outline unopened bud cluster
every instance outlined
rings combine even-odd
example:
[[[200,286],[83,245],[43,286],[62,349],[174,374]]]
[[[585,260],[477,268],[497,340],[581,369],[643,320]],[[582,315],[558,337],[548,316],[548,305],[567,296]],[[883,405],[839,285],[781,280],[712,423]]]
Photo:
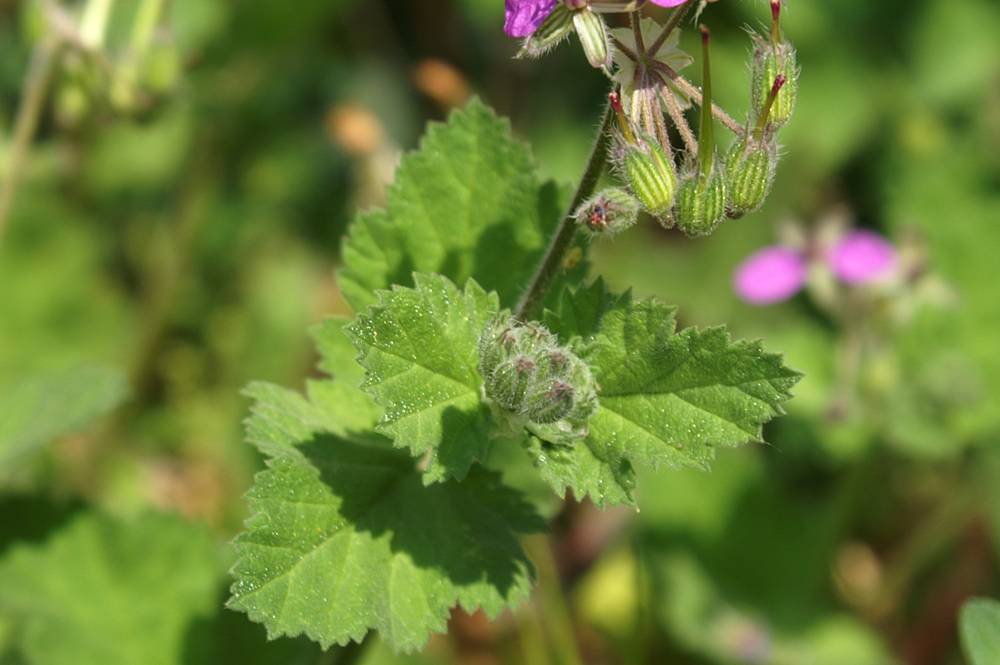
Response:
[[[587,364],[568,348],[559,344],[557,338],[540,324],[523,324],[509,316],[500,314],[489,321],[482,332],[478,347],[479,357],[478,368],[484,382],[484,397],[492,404],[502,409],[501,415],[512,421],[519,421],[520,426],[529,423],[544,425],[565,421],[574,425],[583,425],[598,407],[596,383]]]

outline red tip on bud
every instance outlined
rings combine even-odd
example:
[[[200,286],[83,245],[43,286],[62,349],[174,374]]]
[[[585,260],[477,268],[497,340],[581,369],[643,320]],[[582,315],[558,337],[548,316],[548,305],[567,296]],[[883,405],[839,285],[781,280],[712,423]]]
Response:
[[[772,97],[776,97],[782,86],[786,83],[787,79],[784,75],[780,74],[776,76],[770,95]]]
[[[778,74],[775,78],[770,94],[763,108],[754,132],[754,135],[757,140],[760,140],[769,119],[770,112],[780,90],[787,80],[786,75]]]
[[[620,97],[618,93],[613,91],[608,94],[608,98],[611,105],[616,114],[622,114],[623,110]]]
[[[704,45],[708,45],[710,38],[710,32],[708,28],[704,24],[699,24],[699,29],[702,35],[702,41]]]
[[[626,141],[631,144],[637,143],[630,129],[622,106],[620,97],[617,92],[612,91],[608,95],[609,102],[617,117],[619,126],[623,136]]]

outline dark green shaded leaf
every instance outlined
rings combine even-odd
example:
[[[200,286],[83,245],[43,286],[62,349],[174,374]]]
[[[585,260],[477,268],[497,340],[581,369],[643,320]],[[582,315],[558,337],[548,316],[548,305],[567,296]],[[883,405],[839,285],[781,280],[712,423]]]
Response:
[[[462,483],[446,482],[425,486],[410,454],[384,443],[344,439],[325,430],[317,407],[294,393],[259,385],[252,392],[259,400],[248,426],[250,441],[272,457],[268,470],[259,474],[248,496],[253,514],[235,544],[239,557],[233,572],[237,579],[230,605],[267,626],[269,636],[304,634],[325,646],[360,640],[373,627],[395,651],[410,651],[423,647],[432,631],[444,631],[450,609],[457,604],[470,611],[481,608],[491,617],[528,597],[532,568],[521,549],[517,534],[542,530],[545,526],[519,494],[502,486],[498,475],[476,467]]]

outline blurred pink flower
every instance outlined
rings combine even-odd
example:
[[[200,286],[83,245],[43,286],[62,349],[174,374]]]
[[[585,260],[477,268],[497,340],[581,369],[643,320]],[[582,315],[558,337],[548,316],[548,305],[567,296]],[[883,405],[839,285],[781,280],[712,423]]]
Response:
[[[897,262],[897,253],[894,247],[880,235],[868,230],[854,230],[844,235],[831,249],[826,257],[826,261],[835,276],[843,282],[849,284],[864,284],[885,276],[894,270]]]
[[[664,7],[673,7],[683,4],[688,0],[649,0],[654,4]]]
[[[552,11],[559,0],[505,0],[505,23],[504,30],[510,37],[526,37],[532,34]]]
[[[867,230],[851,230],[843,234],[824,251],[809,251],[786,245],[773,245],[757,251],[742,262],[734,272],[733,287],[739,297],[746,302],[757,305],[776,303],[790,298],[804,286],[808,277],[810,263],[822,262],[837,279],[846,285],[863,285],[888,276],[896,270],[898,261],[897,250],[890,242],[875,232]]]
[[[739,265],[734,273],[733,286],[738,296],[749,304],[767,304],[779,302],[789,298],[799,291],[805,283],[807,272],[807,264],[803,255],[791,247],[776,245],[763,248],[750,256]]]

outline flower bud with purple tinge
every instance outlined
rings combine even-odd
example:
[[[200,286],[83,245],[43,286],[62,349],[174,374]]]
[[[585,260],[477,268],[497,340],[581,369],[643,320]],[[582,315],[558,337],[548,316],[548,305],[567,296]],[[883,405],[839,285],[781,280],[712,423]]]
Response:
[[[483,379],[483,393],[493,408],[500,407],[502,411],[493,411],[499,422],[515,422],[519,417],[544,426],[569,417],[573,425],[582,425],[597,409],[597,390],[595,381],[588,365],[567,347],[558,345],[557,337],[540,325],[520,323],[508,315],[500,314],[487,323],[479,341],[479,372]]]
[[[520,355],[502,362],[495,368],[490,378],[489,392],[492,399],[505,408],[515,412],[524,409],[526,395],[536,372],[537,366],[532,359],[524,355]]]
[[[507,317],[495,316],[485,325],[478,342],[479,372],[484,378],[493,373],[500,363],[512,356],[514,352],[513,347],[516,340],[514,334]]]
[[[531,422],[542,424],[552,423],[563,418],[569,414],[574,404],[574,389],[571,385],[559,379],[553,379],[538,384],[526,404],[525,412]]]
[[[593,197],[585,202],[574,212],[574,216],[579,224],[595,236],[599,235],[612,236],[636,224],[639,208],[639,202],[625,190],[621,188],[612,187],[603,190]]]

